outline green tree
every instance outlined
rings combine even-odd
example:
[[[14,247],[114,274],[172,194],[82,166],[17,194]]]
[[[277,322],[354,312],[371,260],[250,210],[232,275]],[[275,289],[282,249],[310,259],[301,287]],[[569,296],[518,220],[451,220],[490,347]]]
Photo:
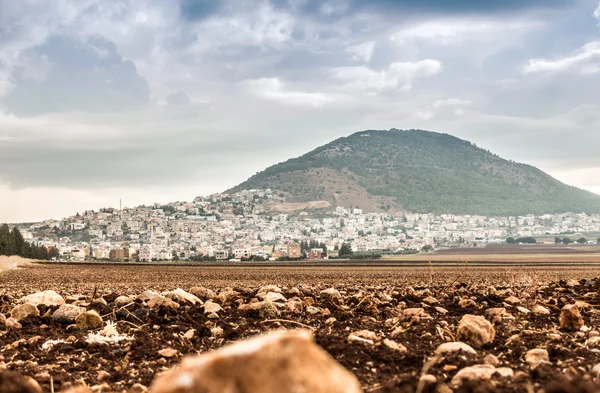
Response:
[[[353,252],[351,247],[350,244],[346,243],[343,243],[341,247],[340,246],[339,254],[341,257],[344,256],[351,256]]]
[[[577,241],[577,243],[582,244],[583,244],[587,243],[587,239],[586,239],[583,237],[579,238]]]
[[[17,227],[13,227],[12,231],[11,232],[12,241],[14,246],[14,254],[21,256],[24,256],[24,253],[25,241],[22,235]]]
[[[506,243],[509,244],[515,244],[516,242],[515,238],[511,237],[509,237],[506,239]]]
[[[10,230],[7,224],[3,224],[0,228],[0,255],[12,255],[8,253],[9,251],[10,234]]]

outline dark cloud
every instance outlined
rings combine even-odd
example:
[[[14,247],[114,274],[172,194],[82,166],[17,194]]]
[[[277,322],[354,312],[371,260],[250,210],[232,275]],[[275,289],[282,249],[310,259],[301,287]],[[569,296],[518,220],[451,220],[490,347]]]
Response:
[[[3,104],[8,111],[19,115],[36,114],[51,112],[70,112],[74,111],[95,112],[121,111],[142,106],[149,102],[150,91],[146,80],[138,74],[134,63],[123,59],[112,42],[98,38],[82,41],[60,36],[53,36],[43,45],[25,52],[23,58],[30,59],[31,65],[21,65],[14,70],[13,77],[16,87],[4,100]]]
[[[204,19],[219,11],[223,5],[224,1],[222,0],[181,0],[180,9],[181,14],[184,19],[192,21],[196,21]]]

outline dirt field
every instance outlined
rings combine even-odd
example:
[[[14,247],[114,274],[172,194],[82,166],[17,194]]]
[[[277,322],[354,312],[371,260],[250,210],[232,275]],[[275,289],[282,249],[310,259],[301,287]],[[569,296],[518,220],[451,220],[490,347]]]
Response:
[[[149,387],[155,374],[176,365],[183,355],[202,353],[230,342],[273,329],[307,327],[313,331],[319,344],[359,378],[366,392],[415,392],[421,375],[425,372],[437,380],[422,391],[530,392],[567,392],[549,387],[555,382],[565,386],[566,380],[576,381],[572,392],[585,391],[583,385],[596,379],[592,368],[600,362],[599,323],[600,292],[599,268],[472,268],[467,266],[447,268],[356,267],[304,268],[262,267],[258,268],[34,265],[23,269],[10,270],[0,277],[0,312],[8,317],[20,297],[42,290],[54,289],[70,303],[97,310],[105,322],[114,321],[120,334],[129,339],[113,346],[87,343],[89,332],[51,317],[56,307],[38,306],[40,315],[25,318],[20,329],[0,327],[0,371],[4,367],[35,378],[47,392],[52,383],[56,392],[77,383],[85,383],[101,392],[126,391],[138,382]],[[486,317],[495,327],[495,338],[472,353],[460,352],[448,353],[429,362],[439,344],[456,340],[459,321],[465,313]],[[192,288],[199,286],[213,290],[216,294],[203,296],[202,301],[211,298],[223,308],[217,315],[207,315],[200,304],[193,305],[178,297],[169,295],[178,305],[177,310],[168,306],[152,307],[148,301],[136,297],[146,290],[167,291],[179,288],[196,293]],[[485,363],[490,367],[511,368],[511,377],[503,377],[497,372],[482,381],[454,383],[461,368]],[[586,326],[577,331],[561,330],[559,322],[562,306],[577,303]],[[260,287],[274,283],[285,299],[268,302],[259,298]],[[546,349],[549,359],[535,366],[527,362],[525,354],[535,348]],[[364,330],[373,333],[372,342],[348,342],[349,334]],[[339,297],[323,297],[321,290],[334,286],[340,293]],[[119,295],[130,295],[134,299],[125,305],[117,305],[116,300]],[[393,349],[383,344],[384,339],[392,340],[407,350]],[[175,356],[165,356],[158,352],[167,348],[176,350]],[[540,305],[549,313],[530,312]],[[104,302],[92,302],[92,297],[103,298]],[[228,294],[225,287],[232,287],[235,291]]]

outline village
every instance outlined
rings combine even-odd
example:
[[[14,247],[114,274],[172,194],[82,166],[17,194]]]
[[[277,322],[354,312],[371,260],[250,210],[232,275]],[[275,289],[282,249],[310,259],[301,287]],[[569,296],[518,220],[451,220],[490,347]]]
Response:
[[[547,238],[570,236],[596,245],[600,231],[600,216],[574,213],[496,217],[448,214],[379,213],[365,212],[360,207],[311,210],[304,209],[283,213],[272,210],[273,206],[285,206],[285,195],[272,190],[247,190],[230,194],[221,193],[197,198],[191,203],[181,202],[117,209],[111,208],[98,211],[85,211],[61,220],[49,220],[21,227],[25,240],[47,248],[56,247],[60,254],[59,260],[88,261],[214,261],[327,259],[355,257],[374,258],[384,255],[411,254],[451,247],[481,247],[493,243],[505,243],[508,238],[542,237]]]

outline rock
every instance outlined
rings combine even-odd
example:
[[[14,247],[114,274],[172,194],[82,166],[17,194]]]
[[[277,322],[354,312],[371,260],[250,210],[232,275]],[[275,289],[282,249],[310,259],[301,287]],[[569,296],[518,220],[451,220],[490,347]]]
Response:
[[[135,301],[135,299],[129,296],[118,296],[114,301],[114,305],[119,308],[123,307]]]
[[[480,364],[461,369],[451,380],[451,386],[456,388],[460,386],[463,382],[468,381],[479,381],[488,380],[498,371],[494,366],[486,364]]]
[[[179,309],[181,305],[166,297],[158,296],[149,300],[147,304],[149,308],[158,308],[162,307],[169,308],[175,310]]]
[[[430,296],[425,298],[422,301],[427,304],[430,305],[434,305],[439,303],[438,300]]]
[[[158,353],[162,356],[166,358],[177,356],[178,352],[178,351],[172,348],[164,348],[166,349],[159,350]]]
[[[258,290],[256,295],[259,299],[264,300],[265,300],[265,295],[270,292],[278,293],[282,293],[281,288],[275,285],[265,285]]]
[[[340,301],[342,297],[338,290],[332,287],[331,287],[320,292],[320,297],[321,301],[325,302],[328,301],[334,302],[334,301],[338,302]]]
[[[592,336],[594,337],[590,337],[587,342],[587,346],[591,348],[594,347],[600,347],[600,337],[598,336]]]
[[[185,302],[193,305],[198,304],[202,304],[202,300],[196,296],[180,288],[178,288],[165,294],[165,297],[171,298],[171,300],[177,301],[181,303]]]
[[[259,312],[259,317],[266,319],[270,319],[278,317],[280,313],[276,306],[272,302],[263,301],[261,302],[255,302],[247,304],[244,304],[238,307],[238,310],[245,311],[251,310],[255,310]]]
[[[428,385],[432,385],[437,383],[437,379],[434,375],[428,374],[423,374],[419,379],[419,385],[427,386]]]
[[[398,351],[402,353],[406,353],[408,352],[407,348],[403,345],[392,340],[388,339],[384,339],[383,341],[383,345],[393,350]]]
[[[437,312],[443,315],[447,314],[448,312],[447,310],[441,307],[438,306],[434,308]]]
[[[5,324],[6,328],[11,329],[21,329],[22,327],[22,325],[15,319],[11,317],[6,319]]]
[[[565,306],[562,308],[559,321],[560,321],[560,329],[568,331],[577,331],[585,324],[578,308],[575,305],[571,304]]]
[[[35,305],[29,303],[26,303],[15,306],[11,312],[11,317],[16,321],[20,322],[24,320],[29,317],[33,317],[40,316],[40,313],[38,309]]]
[[[4,314],[0,313],[0,326],[5,326],[6,324],[6,318]]]
[[[296,287],[292,287],[288,292],[288,294],[292,295],[299,296],[302,294],[300,290]]]
[[[103,323],[102,317],[98,313],[98,312],[94,310],[90,310],[83,313],[77,317],[75,321],[78,327],[83,330],[91,330],[96,329],[101,327]]]
[[[269,292],[265,295],[263,300],[265,300],[270,302],[283,301],[281,302],[286,302],[287,300],[281,293],[273,292]]]
[[[511,296],[507,298],[506,297],[505,302],[511,305],[517,305],[521,303],[521,300],[515,297],[515,296]]]
[[[15,372],[4,370],[6,371],[0,371],[0,393],[41,393],[42,389],[38,383],[30,377],[26,377],[19,374]]]
[[[595,365],[594,365],[591,371],[592,375],[596,377],[596,378],[600,377],[600,363],[599,363]]]
[[[97,385],[93,386],[94,389],[84,385],[80,385],[70,388],[68,390],[61,392],[64,393],[100,393],[104,391],[108,391],[108,389],[106,389],[107,384],[103,384],[101,385]],[[107,387],[110,388],[110,386]]]
[[[100,297],[100,298],[93,299],[91,303],[89,304],[92,306],[104,306],[104,307],[108,306],[108,304],[106,300],[104,298]]]
[[[72,323],[82,314],[86,311],[85,308],[69,304],[63,304],[52,314],[52,318],[56,321],[60,323],[69,324],[67,323]]]
[[[193,338],[196,332],[196,330],[194,329],[190,329],[182,336],[185,338],[189,340]]]
[[[487,364],[494,366],[498,366],[500,362],[498,358],[495,355],[491,354],[487,354],[484,359],[484,363]]]
[[[535,304],[532,308],[531,306],[531,311],[533,314],[540,315],[550,315],[550,310],[547,308],[543,306]]]
[[[527,308],[520,306],[518,306],[517,309],[519,312],[526,315],[530,313],[530,309],[529,311]]]
[[[463,299],[459,301],[458,305],[462,308],[475,307],[476,305],[475,301],[474,301],[471,299]]]
[[[306,308],[306,312],[310,315],[315,315],[320,313],[321,312],[321,308],[313,306],[309,306],[307,307]]]
[[[418,321],[421,319],[431,318],[429,314],[425,312],[423,308],[407,308],[402,311],[402,316],[404,320]]]
[[[110,373],[107,372],[103,370],[100,370],[97,375],[97,378],[96,378],[98,382],[101,382],[106,379],[110,377]]]
[[[529,367],[535,368],[542,363],[546,362],[547,363],[549,362],[549,358],[548,351],[540,348],[536,348],[528,351],[525,355],[525,361],[531,366]]]
[[[580,281],[579,280],[571,279],[567,281],[566,286],[569,287],[575,287],[580,285]]]
[[[65,299],[56,292],[52,290],[45,291],[36,293],[23,297],[18,301],[22,303],[27,303],[36,306],[43,305],[49,307],[60,306],[65,304]]]
[[[139,383],[135,383],[129,390],[128,393],[146,393],[148,392],[148,388],[146,386]]]
[[[207,288],[200,286],[196,287],[194,287],[189,290],[190,293],[199,298],[203,300],[205,300],[214,299],[216,296],[215,292]]]
[[[257,393],[287,393],[300,392],[323,393],[358,393],[362,390],[356,377],[346,370],[321,348],[315,344],[309,331],[279,331],[237,343],[203,355],[184,359],[179,368],[167,372],[158,376],[150,388],[152,393],[219,393],[223,392],[234,393],[252,392]]]
[[[203,307],[204,309],[204,314],[217,313],[221,311],[222,311],[222,307],[218,304],[211,301],[211,300],[207,300],[209,301],[206,301]]]
[[[142,301],[146,302],[152,299],[157,297],[161,297],[162,296],[158,293],[154,291],[150,290],[146,290],[137,296],[137,299]]]
[[[485,344],[493,342],[495,335],[495,330],[489,321],[482,317],[468,314],[465,314],[462,318],[459,323],[457,331],[457,339],[466,341],[476,348],[480,348]]]
[[[469,345],[465,343],[461,342],[449,342],[439,345],[435,352],[435,354],[439,355],[447,353],[451,353],[460,351],[471,354],[477,354],[476,350]]]
[[[239,294],[234,289],[230,287],[227,287],[220,290],[218,295],[217,296],[217,297],[219,301],[220,299],[221,303],[225,303],[229,301]]]

